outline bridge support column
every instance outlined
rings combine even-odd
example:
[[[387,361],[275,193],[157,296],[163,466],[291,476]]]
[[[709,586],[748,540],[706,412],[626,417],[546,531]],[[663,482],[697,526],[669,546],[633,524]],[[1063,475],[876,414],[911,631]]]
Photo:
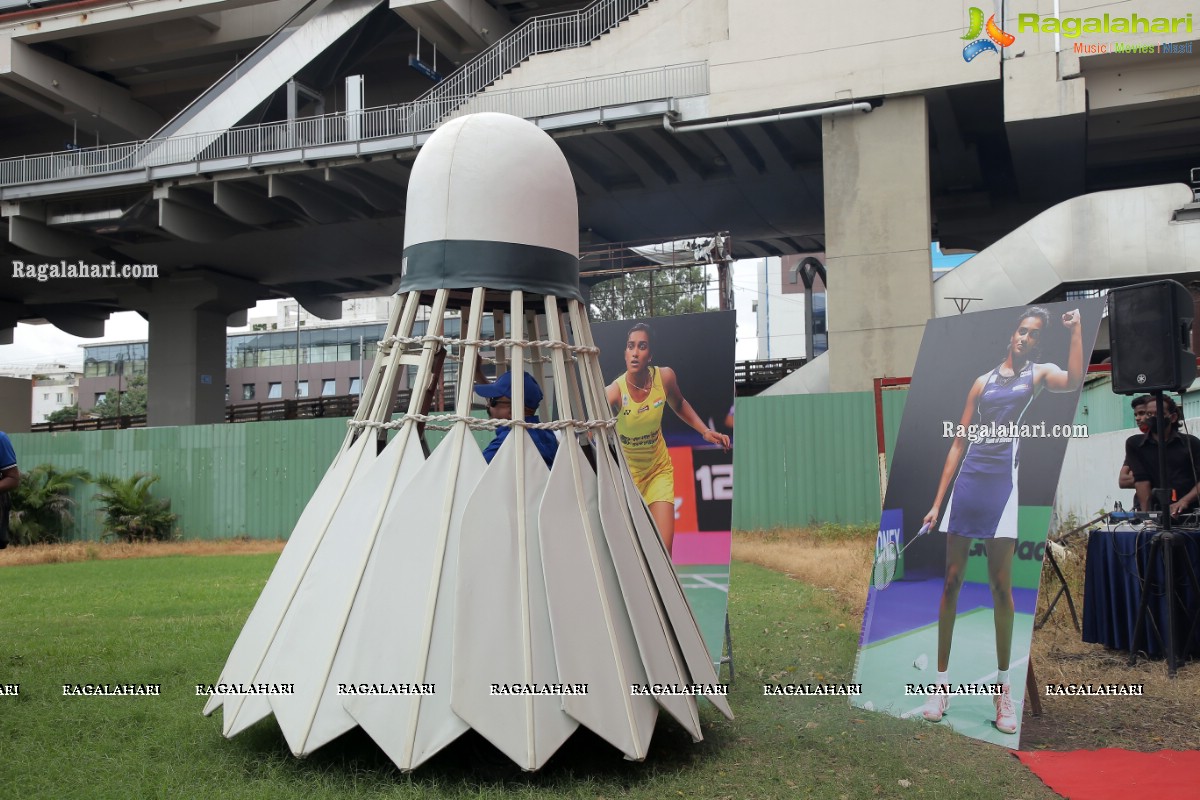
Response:
[[[149,292],[132,303],[148,318],[149,326],[147,425],[153,427],[221,423],[225,419],[226,329],[231,315],[253,305],[263,292],[252,284],[202,270],[176,273],[169,278],[156,281]]]
[[[889,98],[871,113],[823,117],[823,155],[830,378],[830,389],[835,392],[871,390],[874,377],[911,375],[925,323],[933,314],[930,245],[931,225],[927,113],[924,96]]]

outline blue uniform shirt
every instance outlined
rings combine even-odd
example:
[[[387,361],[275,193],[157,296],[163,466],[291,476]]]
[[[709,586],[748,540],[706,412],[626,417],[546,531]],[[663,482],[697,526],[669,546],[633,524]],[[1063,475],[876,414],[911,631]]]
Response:
[[[0,431],[0,470],[2,470],[17,466],[17,458],[14,449],[8,436],[4,433]]]
[[[551,431],[539,429],[527,429],[529,434],[548,467],[552,466],[559,442]],[[497,430],[495,438],[490,442],[483,452],[485,460],[489,463],[492,459],[511,430],[511,427],[502,427]],[[525,423],[535,423],[539,422],[537,415],[525,417]]]

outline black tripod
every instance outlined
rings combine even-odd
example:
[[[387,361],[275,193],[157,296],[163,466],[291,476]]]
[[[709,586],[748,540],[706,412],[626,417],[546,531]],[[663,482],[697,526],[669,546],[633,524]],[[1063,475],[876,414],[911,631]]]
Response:
[[[1140,583],[1141,596],[1134,629],[1130,644],[1130,666],[1136,663],[1137,653],[1136,644],[1147,619],[1165,648],[1169,677],[1176,677],[1179,651],[1176,647],[1174,614],[1176,593],[1174,563],[1174,550],[1183,547],[1183,561],[1193,588],[1200,588],[1183,536],[1172,530],[1171,503],[1171,491],[1167,474],[1165,413],[1161,390],[1155,390],[1157,444],[1158,448],[1158,486],[1153,491],[1154,500],[1158,503],[1160,514],[1160,530],[1152,535],[1149,554]],[[1154,567],[1161,552],[1162,556],[1167,613],[1165,638],[1158,630],[1152,615],[1147,617],[1148,604]],[[1193,620],[1181,650],[1186,653],[1196,633],[1200,617],[1199,611]]]

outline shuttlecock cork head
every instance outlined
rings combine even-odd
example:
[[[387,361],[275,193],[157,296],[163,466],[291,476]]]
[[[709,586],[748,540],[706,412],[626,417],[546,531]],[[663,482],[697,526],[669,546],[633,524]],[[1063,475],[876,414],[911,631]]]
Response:
[[[573,178],[563,154],[548,134],[524,119],[500,113],[480,113],[457,118],[440,127],[421,149],[410,176],[407,200],[403,273],[399,291],[485,287],[502,290],[520,290],[561,297],[580,298],[578,274],[578,208]]]

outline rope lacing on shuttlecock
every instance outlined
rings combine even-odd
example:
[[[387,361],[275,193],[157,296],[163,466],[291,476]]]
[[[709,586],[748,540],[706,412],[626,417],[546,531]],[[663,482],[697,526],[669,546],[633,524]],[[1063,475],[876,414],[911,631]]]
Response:
[[[617,420],[578,420],[574,419],[532,423],[521,420],[485,419],[455,414],[444,414],[434,415],[404,413],[394,420],[385,422],[350,420],[347,424],[352,428],[392,430],[399,429],[408,420],[426,424],[427,429],[438,430],[451,430],[454,424],[465,423],[472,430],[494,431],[503,427],[520,427],[529,429],[558,431],[567,429],[582,430],[610,429],[615,427]]]
[[[453,346],[474,346],[480,348],[497,348],[515,346],[530,348],[563,350],[571,355],[568,360],[577,360],[574,354],[594,355],[600,352],[598,347],[591,346],[573,345],[557,340],[526,340],[507,338],[488,340],[463,339],[427,334],[428,335],[410,337],[394,336],[380,340],[379,345],[386,354],[394,344],[423,344],[429,342],[438,342],[448,349]],[[539,359],[526,359],[527,362],[539,361],[550,362],[550,356],[543,356]],[[449,354],[450,360],[461,360],[461,355]],[[491,363],[495,362],[490,359],[484,359]]]

